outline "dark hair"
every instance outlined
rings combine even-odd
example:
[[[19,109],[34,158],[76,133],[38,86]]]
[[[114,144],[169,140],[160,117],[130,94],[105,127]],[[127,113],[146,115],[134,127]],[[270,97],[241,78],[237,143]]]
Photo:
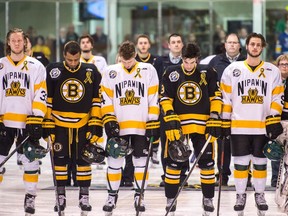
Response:
[[[135,56],[136,52],[135,46],[133,42],[129,41],[124,41],[120,46],[118,51],[119,55],[120,56],[124,58],[126,60],[128,60]]]
[[[63,52],[65,56],[68,52],[69,53],[73,55],[76,55],[77,53],[81,53],[81,50],[79,44],[75,41],[70,41],[65,44]]]
[[[136,39],[135,44],[138,44],[138,40],[141,38],[146,38],[148,41],[150,45],[151,43],[151,41],[148,35],[144,34],[139,34],[141,35],[138,35]]]
[[[79,39],[79,44],[80,44],[82,39],[88,38],[93,47],[94,47],[94,40],[91,35],[87,34],[82,35]]]
[[[10,55],[11,53],[11,48],[9,44],[8,46],[8,42],[10,39],[11,34],[16,33],[22,33],[23,38],[24,42],[24,54],[26,50],[26,44],[27,44],[26,42],[25,35],[23,30],[19,28],[12,28],[14,29],[10,29],[8,32],[6,36],[5,47],[5,51],[6,55]]]
[[[230,34],[226,35],[225,40],[226,43],[228,38],[228,37],[234,35],[232,36],[236,36],[238,41],[238,43],[240,43],[240,39],[238,35],[235,33],[228,33]]]
[[[266,47],[267,45],[266,41],[263,35],[262,34],[253,32],[254,33],[249,34],[246,40],[246,45],[248,45],[252,37],[253,38],[257,38],[261,39],[262,47]]]
[[[183,42],[183,40],[182,35],[181,35],[177,33],[171,33],[173,34],[169,35],[168,39],[168,43],[170,43],[171,36],[172,37],[180,37],[182,42]]]
[[[194,43],[188,43],[183,47],[182,52],[182,58],[196,58],[200,57],[200,49],[198,45]]]

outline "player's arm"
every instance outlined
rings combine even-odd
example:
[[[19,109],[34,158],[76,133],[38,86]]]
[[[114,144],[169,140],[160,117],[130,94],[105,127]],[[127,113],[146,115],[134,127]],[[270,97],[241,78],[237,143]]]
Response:
[[[217,74],[215,70],[211,68],[210,67],[207,71],[207,76],[209,76],[209,82],[208,87],[210,103],[210,113],[216,113],[219,115],[221,114],[222,110],[222,103],[223,105],[221,90],[220,92],[219,84],[217,80]]]

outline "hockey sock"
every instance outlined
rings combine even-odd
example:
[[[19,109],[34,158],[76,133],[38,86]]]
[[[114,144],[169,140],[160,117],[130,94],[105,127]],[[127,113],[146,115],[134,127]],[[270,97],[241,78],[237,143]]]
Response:
[[[108,159],[107,178],[107,189],[111,191],[118,191],[119,189],[122,176],[122,167],[125,157],[119,158],[116,159],[109,156]]]
[[[135,181],[136,185],[135,183],[136,191],[137,189],[140,190],[141,188],[142,182],[144,175],[145,165],[146,161],[146,157],[141,157],[137,158],[133,156],[132,158],[134,167],[135,167],[134,175]],[[148,181],[149,176],[149,172],[147,172],[145,180],[145,184],[143,189],[146,189]]]
[[[211,168],[201,169],[200,172],[200,176],[202,192],[204,197],[207,198],[213,198],[214,196],[215,174],[214,167],[209,167]]]
[[[79,166],[78,164],[77,169],[77,174],[76,179],[80,187],[81,186],[89,186],[91,183],[92,175],[92,171],[91,166]]]
[[[168,198],[174,198],[176,195],[178,191],[180,181],[180,177],[181,169],[177,169],[167,166],[166,165],[165,180],[165,196]]]
[[[256,193],[263,193],[265,189],[266,182],[267,176],[267,159],[265,158],[254,157],[252,158],[253,166],[253,185]]]
[[[248,179],[248,172],[249,162],[251,158],[251,155],[247,155],[245,156],[235,156],[234,159],[234,176],[235,186],[237,194],[243,194],[245,193]]]

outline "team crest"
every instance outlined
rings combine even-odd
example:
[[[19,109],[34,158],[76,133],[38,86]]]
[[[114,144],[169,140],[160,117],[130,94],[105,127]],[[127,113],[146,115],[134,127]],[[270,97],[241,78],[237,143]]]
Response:
[[[177,93],[179,100],[184,104],[189,105],[193,105],[197,104],[200,100],[202,96],[202,92],[200,86],[195,82],[189,81],[187,81],[183,83],[178,87]]]
[[[58,68],[53,68],[49,73],[52,79],[53,77],[54,79],[60,76],[61,72]]]
[[[21,85],[19,81],[15,82],[14,80],[12,83],[11,81],[10,88],[6,89],[6,93],[5,95],[6,97],[11,96],[16,96],[25,97],[26,93],[26,89],[22,88],[21,89]]]
[[[109,72],[109,77],[112,79],[116,78],[117,74],[117,72],[113,70]]]
[[[241,73],[242,72],[238,69],[234,69],[236,70],[233,70],[233,76],[235,77],[239,77]]]
[[[80,101],[83,97],[85,94],[85,87],[82,82],[77,79],[66,79],[61,86],[61,94],[64,100],[70,103],[76,103]]]
[[[169,74],[169,78],[170,82],[177,82],[178,81],[180,76],[178,72],[176,71],[174,71]]]
[[[251,87],[248,91],[248,95],[246,95],[242,96],[242,100],[241,103],[244,104],[263,104],[263,96],[258,96],[258,90],[257,88],[253,89]]]
[[[0,63],[0,70],[3,69],[4,66],[3,63]]]
[[[53,148],[55,152],[59,152],[63,149],[63,145],[62,144],[57,142],[56,144],[55,142]]]
[[[132,88],[132,90],[126,90],[125,93],[125,97],[120,98],[120,104],[121,106],[128,105],[139,105],[140,103],[140,97],[135,97],[135,92]]]

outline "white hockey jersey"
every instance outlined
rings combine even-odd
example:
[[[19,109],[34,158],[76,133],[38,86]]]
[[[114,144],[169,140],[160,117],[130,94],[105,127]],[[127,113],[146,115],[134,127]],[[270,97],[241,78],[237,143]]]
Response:
[[[100,56],[93,56],[88,60],[84,59],[81,55],[80,61],[86,63],[91,63],[95,65],[100,73],[103,74],[104,69],[107,67],[107,63],[104,57]]]
[[[257,135],[266,134],[265,120],[268,115],[281,115],[282,109],[281,97],[283,96],[284,87],[282,83],[280,71],[277,67],[270,63],[262,61],[260,65],[253,71],[251,70],[246,61],[238,61],[230,64],[224,71],[221,80],[220,86],[223,97],[223,108],[222,119],[231,119],[231,134],[248,134]]]
[[[5,126],[15,128],[25,128],[26,122],[26,117],[29,115],[42,116],[43,118],[47,110],[46,103],[47,92],[46,85],[46,71],[42,63],[34,58],[26,56],[20,61],[16,65],[10,57],[7,56],[0,59],[0,78],[1,82],[0,93],[0,115],[2,116]]]
[[[146,126],[146,122],[152,120],[158,120],[159,113],[158,96],[159,81],[156,70],[151,64],[147,63],[137,62],[133,68],[129,72],[121,63],[112,65],[107,67],[102,76],[101,86],[102,94],[102,106],[101,111],[103,116],[106,114],[111,114],[115,115],[120,126],[120,135],[129,135],[134,134],[141,135],[145,135]]]

